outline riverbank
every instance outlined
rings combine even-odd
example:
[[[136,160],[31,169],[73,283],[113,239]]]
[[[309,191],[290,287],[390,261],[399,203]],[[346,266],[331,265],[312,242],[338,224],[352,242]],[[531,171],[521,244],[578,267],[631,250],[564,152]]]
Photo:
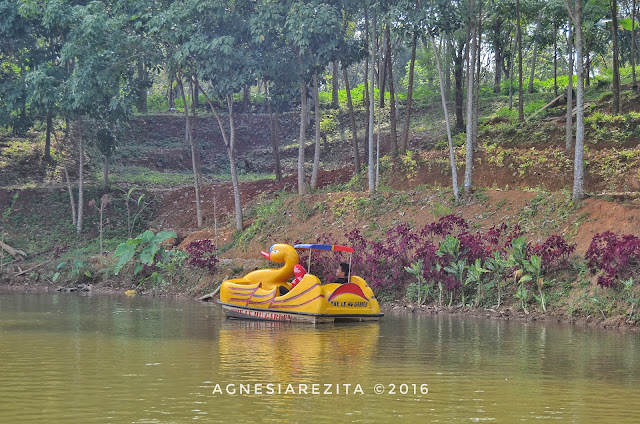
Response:
[[[471,317],[480,319],[530,322],[544,324],[548,323],[629,331],[636,333],[640,332],[640,327],[625,316],[621,315],[606,318],[600,315],[592,315],[568,317],[565,310],[555,309],[550,309],[546,313],[535,309],[525,311],[512,304],[502,305],[498,308],[472,307],[459,305],[438,307],[435,303],[418,306],[405,298],[381,303],[381,312],[386,314],[395,313],[401,313],[423,315],[446,315]],[[68,296],[83,296],[124,295],[129,289],[118,287],[92,285],[88,288],[80,286],[58,286],[50,282],[41,282],[25,281],[18,283],[8,283],[4,280],[0,285],[0,293],[13,293],[36,294],[43,293],[60,294]],[[207,293],[201,291],[196,294],[192,293],[170,292],[154,290],[140,290],[128,296],[154,297],[161,299],[171,299],[178,298],[200,302],[198,298]]]

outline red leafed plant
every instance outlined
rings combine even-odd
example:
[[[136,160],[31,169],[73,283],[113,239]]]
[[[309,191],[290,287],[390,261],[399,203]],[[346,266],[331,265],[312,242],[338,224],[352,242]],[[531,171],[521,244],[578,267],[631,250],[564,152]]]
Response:
[[[609,287],[613,285],[619,280],[630,277],[640,269],[640,240],[636,235],[626,234],[619,236],[610,231],[606,231],[595,235],[585,255],[589,269],[595,274],[602,271],[602,275],[598,276],[598,284],[602,286]]]

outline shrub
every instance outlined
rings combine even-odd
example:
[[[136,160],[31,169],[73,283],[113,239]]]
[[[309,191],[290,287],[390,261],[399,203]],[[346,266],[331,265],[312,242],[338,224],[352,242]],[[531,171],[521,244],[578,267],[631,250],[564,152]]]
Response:
[[[217,256],[217,250],[215,245],[212,240],[208,239],[198,240],[191,242],[185,246],[185,250],[189,255],[187,263],[195,267],[207,269],[209,272],[214,273],[218,264],[219,260]]]
[[[638,271],[638,267],[640,264],[640,240],[636,235],[627,234],[618,236],[609,230],[603,233],[599,233],[594,236],[585,256],[590,271],[595,274],[602,273],[598,278],[597,283],[602,286],[606,287],[610,287],[618,281],[628,278]]]

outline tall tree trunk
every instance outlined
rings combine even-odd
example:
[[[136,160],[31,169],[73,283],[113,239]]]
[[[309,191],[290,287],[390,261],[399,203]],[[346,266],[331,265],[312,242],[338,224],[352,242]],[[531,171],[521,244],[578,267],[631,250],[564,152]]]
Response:
[[[370,89],[369,108],[370,106],[369,115],[369,121],[368,126],[369,130],[368,147],[369,145],[368,160],[368,174],[369,194],[375,194],[374,165],[375,167],[374,158],[374,138],[373,134],[374,128],[374,112],[375,104],[374,100],[375,90],[375,69],[376,52],[377,48],[376,43],[376,17],[374,13],[372,20],[371,31],[371,70]]]
[[[513,106],[513,74],[515,63],[515,54],[516,44],[517,44],[515,39],[513,39],[511,45],[511,54],[509,64],[509,101],[508,99],[509,110],[512,110]]]
[[[189,103],[187,100],[184,87],[182,80],[182,76],[178,74],[177,81],[181,96],[184,106],[185,126],[191,151],[192,165],[192,169],[194,177],[195,203],[196,209],[197,228],[200,228],[203,224],[200,193],[200,178],[198,164],[199,162],[197,156],[200,154],[194,141],[192,130],[191,116],[189,110]]]
[[[230,94],[226,96],[229,118],[229,134],[228,136],[221,118],[208,94],[200,88],[219,126],[230,164],[230,169],[234,194],[234,199],[236,223],[236,230],[243,231],[243,225],[242,208],[239,185],[237,175],[237,169],[235,159],[235,148],[236,138],[233,102],[233,98]],[[215,197],[214,199],[214,208],[215,206]]]
[[[143,114],[147,113],[147,75],[143,60],[138,60],[137,65],[137,69],[138,79],[140,86],[138,90],[138,97],[136,105],[138,112]]]
[[[352,135],[352,146],[354,158],[354,174],[359,174],[361,169],[361,165],[358,145],[357,132],[354,109],[351,94],[351,90],[347,70],[346,68],[343,68],[343,77],[347,96],[347,100],[349,112],[350,123]]]
[[[475,88],[475,95],[473,107],[473,117],[472,138],[474,147],[477,146],[478,123],[479,115],[479,97],[480,83],[481,61],[482,33],[482,0],[478,4],[478,11],[477,15],[478,17],[476,35],[477,33],[476,56],[476,81],[474,86]]]
[[[494,54],[495,64],[494,88],[493,89],[494,93],[500,93],[501,89],[501,85],[503,62],[503,48],[502,43],[500,38],[500,34],[502,26],[503,18],[500,16],[496,16],[493,21],[492,26]]]
[[[454,69],[455,91],[455,106],[456,124],[455,126],[456,130],[461,131],[465,128],[463,113],[463,47],[464,49],[463,43],[460,43],[454,58]]]
[[[167,93],[168,103],[168,107],[169,111],[175,110],[176,109],[175,104],[175,98],[173,84],[174,79],[173,76],[169,75],[168,80],[168,88]]]
[[[363,79],[364,83],[363,100],[363,104],[365,107],[365,134],[363,142],[363,146],[365,161],[368,161],[369,149],[369,127],[370,109],[369,92],[369,79],[370,81],[369,72],[369,58],[368,55],[365,59],[364,74]],[[366,38],[367,48],[369,48],[369,37],[367,29],[367,40]],[[368,19],[366,16],[365,20],[366,22],[365,26],[368,28]]]
[[[448,38],[442,40],[444,44],[443,49],[445,52],[444,59],[445,57],[443,71],[445,79],[445,90],[447,100],[451,99],[452,90],[451,89],[452,86],[451,81],[451,72],[452,50],[452,46],[449,38]]]
[[[617,7],[617,0],[610,0],[611,13],[612,19],[611,31],[612,35],[613,59],[612,69],[613,73],[612,89],[613,93],[612,106],[612,112],[615,116],[620,114],[620,84],[619,61],[618,37],[617,34],[618,30]]]
[[[570,16],[575,26],[575,38],[578,82],[577,83],[577,97],[576,134],[574,164],[573,199],[576,203],[584,197],[584,71],[583,48],[582,19],[582,4],[581,0],[576,0],[573,6],[566,2],[566,5]]]
[[[521,18],[520,1],[516,0],[517,27],[517,37],[516,35],[518,46],[518,68],[519,90],[518,109],[519,119],[520,123],[525,121],[524,115],[523,98],[523,74],[522,51]]]
[[[268,85],[266,91],[268,100],[267,104],[269,116],[270,128],[270,136],[272,147],[272,152],[274,159],[274,170],[276,181],[282,181],[282,176],[279,152],[279,132],[278,125],[279,117],[277,111],[274,120],[274,116],[273,109],[271,99],[269,95]]]
[[[320,116],[319,93],[319,86],[317,73],[314,73],[313,78],[313,98],[314,102],[315,124],[315,143],[313,164],[311,180],[311,190],[315,191],[317,187],[319,168],[319,163],[321,147],[320,126]]]
[[[391,45],[390,26],[387,24],[385,37],[386,41],[386,53],[385,55],[387,64],[389,84],[390,102],[390,131],[392,156],[396,158],[398,154],[397,131],[397,126],[395,110],[396,109],[395,94],[393,75],[393,64],[391,52]]]
[[[466,198],[469,199],[472,193],[473,156],[473,109],[474,87],[475,72],[474,71],[476,60],[476,51],[477,47],[476,28],[475,5],[473,0],[471,0],[469,7],[472,12],[472,16],[468,25],[469,31],[469,39],[471,42],[470,51],[470,58],[467,65],[467,103],[466,146],[466,160],[465,169],[464,192]]]
[[[567,99],[566,124],[565,147],[567,152],[571,150],[573,145],[573,118],[572,114],[573,102],[573,46],[572,23],[570,18],[569,22],[568,43],[568,76]]]
[[[250,92],[250,88],[249,84],[245,84],[245,85],[242,90],[243,96],[243,101],[242,112],[246,114],[250,112],[250,98],[249,96]]]
[[[78,117],[75,133],[78,135],[79,155],[78,166],[79,166],[78,173],[78,203],[77,214],[76,229],[78,234],[82,233],[83,225],[84,195],[84,186],[83,182],[84,172],[84,124],[81,117]]]
[[[632,39],[631,48],[631,53],[632,79],[632,87],[633,91],[637,91],[638,85],[637,87],[636,72],[635,68],[636,66],[637,43],[635,30],[636,24],[636,0],[633,0],[632,5],[632,30],[631,35]]]
[[[416,53],[418,35],[417,31],[414,31],[412,39],[412,46],[410,63],[408,88],[407,95],[407,103],[405,111],[405,119],[402,137],[399,148],[401,152],[405,152],[408,148],[408,144],[410,128],[410,123],[412,107],[412,100],[414,77],[414,73]]]
[[[385,25],[385,30],[383,40],[383,49],[381,50],[380,57],[382,61],[380,68],[379,77],[379,81],[378,85],[379,89],[379,108],[380,110],[384,109],[385,105],[385,100],[386,82],[388,61],[387,60],[387,53],[390,49],[389,42],[389,35],[387,31],[388,25]]]
[[[51,114],[48,114],[46,118],[46,128],[45,145],[43,157],[43,162],[47,163],[51,162],[51,135],[53,128],[53,119]]]
[[[302,79],[300,82],[301,108],[299,139],[298,162],[298,191],[299,195],[306,195],[305,170],[304,166],[305,156],[305,145],[306,123],[306,119],[305,115],[307,107],[307,99],[305,82]]]
[[[557,71],[557,43],[558,25],[557,21],[554,21],[554,32],[553,30],[554,38],[554,54],[553,58],[554,68],[554,98],[558,97]]]
[[[102,189],[107,192],[109,185],[109,157],[105,156],[104,156],[103,177],[102,185]]]
[[[448,111],[445,88],[443,79],[443,75],[439,53],[434,40],[433,34],[429,32],[430,39],[434,53],[439,77],[439,81],[442,105],[445,120],[449,151],[449,156],[452,175],[452,185],[454,196],[456,203],[459,202],[459,194],[457,176],[457,169],[455,161],[455,153],[452,139],[451,126]]]
[[[339,71],[338,60],[334,60],[332,66],[332,104],[331,102],[332,109],[339,109]]]
[[[234,117],[233,100],[232,95],[226,95],[229,116],[230,136],[229,142],[227,145],[227,152],[230,163],[230,168],[232,179],[232,183],[234,194],[234,199],[236,223],[236,231],[243,231],[243,223],[242,208],[239,185],[235,160],[235,151],[236,137]]]
[[[71,182],[68,170],[64,156],[63,144],[58,140],[57,135],[54,128],[53,134],[57,147],[60,156],[60,160],[62,164],[68,191],[70,203],[72,214],[72,224],[76,225],[77,221],[76,208]],[[64,140],[66,140],[66,133]]]
[[[540,31],[542,22],[542,16],[543,8],[539,9],[538,18],[537,22],[536,27],[533,50],[532,62],[530,75],[528,91],[529,93],[533,93],[534,89],[534,82],[535,70],[537,62],[538,48],[538,39],[540,35]]]

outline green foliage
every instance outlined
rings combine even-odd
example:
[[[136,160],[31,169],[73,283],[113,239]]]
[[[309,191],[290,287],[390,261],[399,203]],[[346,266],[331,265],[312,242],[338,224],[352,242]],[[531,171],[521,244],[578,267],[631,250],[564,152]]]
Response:
[[[64,261],[59,263],[56,268],[56,271],[51,278],[52,283],[56,283],[60,277],[66,274],[65,280],[68,280],[76,284],[84,282],[92,277],[92,269],[84,260],[76,259],[68,262]]]
[[[118,275],[125,266],[133,261],[133,277],[137,276],[144,271],[140,282],[149,281],[155,286],[163,283],[174,274],[179,266],[186,257],[186,254],[180,250],[168,251],[163,248],[163,243],[172,238],[177,237],[175,232],[161,231],[156,234],[148,230],[135,237],[128,240],[118,245],[113,255],[117,260],[114,270],[114,275]]]
[[[418,306],[423,304],[429,296],[430,286],[423,276],[423,261],[421,258],[410,266],[404,269],[418,281],[409,285],[406,294],[408,299],[416,302]]]

